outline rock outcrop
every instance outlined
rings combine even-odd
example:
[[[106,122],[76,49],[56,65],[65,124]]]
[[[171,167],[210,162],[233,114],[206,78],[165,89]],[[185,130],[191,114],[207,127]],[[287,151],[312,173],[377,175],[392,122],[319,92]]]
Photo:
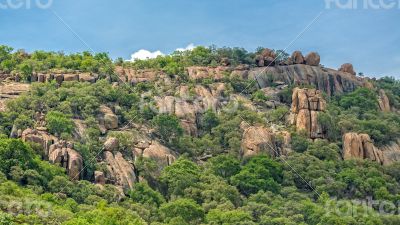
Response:
[[[112,110],[112,109],[105,105],[101,105],[100,108],[100,114],[98,115],[98,119],[100,127],[100,129],[104,134],[107,130],[119,128],[118,127],[118,118],[114,113]]]
[[[143,140],[141,141],[135,145],[133,152],[134,157],[135,155],[135,159],[142,158],[140,157],[151,159],[155,161],[159,167],[159,169],[161,169],[165,167],[170,165],[176,160],[177,156],[175,153],[166,147],[155,141],[149,141]]]
[[[384,90],[380,89],[382,90],[379,90],[379,94],[378,99],[379,106],[381,110],[381,111],[386,112],[390,112],[391,110],[390,102],[389,99]]]
[[[261,67],[266,66],[274,66],[275,64],[276,57],[276,53],[272,50],[267,48],[265,48],[260,54],[256,56],[256,64]]]
[[[356,75],[356,72],[355,72],[352,64],[350,63],[346,63],[342,65],[339,69],[339,71],[353,75]]]
[[[38,82],[42,83],[46,82],[50,82],[54,79],[59,85],[63,82],[76,81],[83,82],[87,82],[94,83],[98,79],[98,75],[96,74],[85,72],[76,71],[73,73],[63,73],[59,71],[55,71],[57,72],[41,73],[33,73],[30,78],[31,83],[32,82]]]
[[[366,159],[377,162],[383,165],[389,165],[396,162],[400,162],[400,139],[387,145],[380,147],[376,147],[368,134],[351,133],[347,133],[343,135],[343,150],[342,155],[344,160],[355,159]]]
[[[119,142],[117,138],[113,137],[109,137],[104,144],[104,150],[107,151],[114,152],[112,151],[117,151],[119,147]]]
[[[310,52],[312,53],[307,54],[305,58],[305,63],[310,66],[319,66],[320,64],[320,56],[319,54],[315,52]]]
[[[381,150],[383,157],[383,164],[385,165],[389,165],[396,162],[400,162],[400,139],[397,139],[397,140],[387,145],[383,146],[379,148]]]
[[[301,64],[297,64],[295,65],[269,67],[257,67],[250,70],[249,74],[249,78],[256,79],[257,83],[260,88],[268,87],[271,84],[271,80],[274,83],[283,83],[289,85],[310,85],[315,86],[316,89],[324,92],[331,96],[354,91],[357,87],[366,87],[371,88],[372,84],[367,79],[355,76],[351,74],[331,69]]]
[[[47,158],[49,155],[50,146],[58,142],[58,138],[54,137],[56,136],[51,135],[44,131],[40,131],[36,129],[33,129],[29,128],[23,131],[21,136],[22,140],[28,142],[32,142],[38,144],[42,147],[44,151],[42,155]]]
[[[121,152],[113,153],[109,151],[104,151],[104,162],[105,160],[107,170],[105,174],[105,178],[107,183],[111,183],[121,187],[125,190],[132,189],[134,184],[137,180],[135,172],[134,166],[124,158]]]
[[[7,100],[16,98],[22,94],[29,91],[30,87],[30,84],[21,83],[17,83],[13,82],[9,83],[1,82],[0,85],[0,112],[3,111],[5,111],[6,107],[6,102]]]
[[[180,86],[178,93],[179,97],[171,96],[159,97],[155,97],[155,100],[159,113],[174,114],[181,120],[181,124],[187,134],[193,136],[197,136],[198,132],[197,128],[198,116],[199,115],[210,109],[216,112],[221,106],[221,101],[223,93],[225,89],[225,85],[222,83],[214,83],[207,88],[201,85],[197,85],[190,91],[188,86]]]
[[[304,64],[305,62],[305,60],[303,54],[299,51],[295,51],[294,53],[293,51],[291,58],[291,62],[294,64]]]
[[[59,142],[50,146],[49,153],[49,161],[54,164],[57,164],[66,169],[67,173],[71,180],[79,180],[81,175],[79,174],[82,172],[83,164],[83,159],[81,155],[76,151],[73,149],[73,145],[70,143],[62,141]]]
[[[323,97],[321,91],[313,89],[305,89],[295,88],[294,90],[293,88],[292,103],[290,119],[290,123],[296,126],[296,131],[304,131],[308,134],[310,138],[315,139],[324,137],[324,132],[321,126],[318,122],[318,113],[325,111],[326,107],[326,102]]]
[[[371,161],[375,161],[382,164],[384,160],[382,152],[377,148],[375,146],[370,138],[368,134],[348,133],[343,135],[343,160],[356,159],[354,158],[361,159],[370,159]]]
[[[244,158],[256,155],[263,154],[267,154],[273,157],[277,157],[283,155],[281,149],[276,145],[275,136],[273,132],[269,129],[265,127],[259,126],[250,126],[242,122],[241,127],[243,131],[241,147],[241,154]]]
[[[161,71],[154,70],[150,69],[140,69],[126,68],[119,66],[118,65],[115,69],[116,73],[123,82],[134,84],[141,82],[148,82],[155,81],[157,78],[165,76],[165,75],[166,74]]]

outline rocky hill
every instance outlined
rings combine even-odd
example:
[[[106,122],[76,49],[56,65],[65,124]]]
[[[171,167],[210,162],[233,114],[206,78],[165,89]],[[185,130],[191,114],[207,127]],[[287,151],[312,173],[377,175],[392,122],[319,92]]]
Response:
[[[131,63],[93,62],[98,68],[92,71],[79,69],[61,70],[57,68],[27,73],[18,69],[1,72],[0,99],[0,122],[5,141],[21,139],[40,160],[62,168],[69,179],[61,181],[61,173],[51,172],[42,176],[43,183],[33,185],[23,174],[31,168],[28,162],[14,164],[1,170],[6,178],[27,187],[40,186],[42,190],[64,195],[82,204],[95,197],[130,205],[129,199],[145,204],[135,193],[160,195],[165,208],[181,197],[192,199],[187,204],[195,204],[204,215],[195,220],[180,218],[190,224],[212,221],[210,214],[229,202],[231,212],[243,212],[241,219],[258,224],[264,219],[250,216],[255,211],[246,203],[253,196],[271,193],[287,197],[295,192],[305,195],[311,201],[318,200],[320,193],[347,199],[374,194],[383,187],[392,200],[399,194],[400,186],[392,172],[396,170],[400,157],[399,81],[389,78],[378,80],[357,76],[352,64],[346,63],[336,70],[320,66],[320,56],[313,52],[305,56],[298,51],[281,59],[276,51],[263,49],[242,59],[210,55],[203,60],[211,58],[208,63],[194,63],[200,56],[192,56],[197,50],[176,56],[167,56],[156,59]],[[359,172],[364,168],[375,168],[386,176],[381,186],[366,188],[341,179],[350,167]],[[219,188],[231,190],[232,196],[240,198],[238,203],[226,196],[209,201],[196,182],[213,191],[219,191],[208,186],[222,182]],[[95,190],[81,198],[64,190],[55,188],[55,181],[80,185]],[[158,202],[155,207],[146,205],[146,210],[156,210],[159,218],[147,217],[140,211],[140,217],[148,222],[167,222],[172,219],[162,213]],[[335,164],[338,171],[323,178],[312,174],[312,165],[327,174],[331,169],[329,163]],[[161,193],[140,192],[142,182]],[[306,217],[297,221],[313,224]],[[329,178],[336,185],[343,185],[341,189],[328,182]],[[367,179],[375,179],[381,175],[377,173]],[[0,161],[8,157],[2,155],[0,146]],[[17,170],[22,174],[19,178],[15,175]],[[304,182],[297,178],[299,171]],[[269,219],[266,209],[264,221]],[[261,183],[253,184],[253,178]],[[389,182],[392,188],[384,187]],[[200,175],[200,171],[211,175]],[[107,194],[115,196],[107,199]],[[39,165],[34,171],[41,170]]]

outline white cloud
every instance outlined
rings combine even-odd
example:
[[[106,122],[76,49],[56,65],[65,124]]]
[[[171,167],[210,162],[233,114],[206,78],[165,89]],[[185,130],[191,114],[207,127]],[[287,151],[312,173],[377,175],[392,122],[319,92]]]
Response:
[[[140,50],[136,52],[131,55],[131,61],[139,60],[152,59],[157,57],[158,56],[163,56],[164,54],[160,51],[158,50],[153,52],[143,49]]]
[[[155,58],[158,56],[164,56],[165,54],[159,50],[152,52],[148,50],[142,49],[132,54],[131,57],[130,61],[140,60],[151,59]],[[174,51],[181,51],[181,52],[185,51],[189,51],[193,50],[196,46],[192,43],[190,44],[184,48],[178,48]]]
[[[180,52],[193,50],[196,46],[192,43],[190,44],[185,48],[177,48],[176,51],[182,51]]]

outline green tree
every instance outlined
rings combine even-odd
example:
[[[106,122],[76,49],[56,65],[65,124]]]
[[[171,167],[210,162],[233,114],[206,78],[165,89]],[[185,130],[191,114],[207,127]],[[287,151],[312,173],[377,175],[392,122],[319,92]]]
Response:
[[[60,135],[64,133],[69,134],[71,134],[73,130],[74,126],[73,122],[69,117],[62,113],[57,111],[52,111],[46,114],[46,125],[49,130],[49,132],[56,135]]]
[[[164,114],[162,114],[153,118],[152,122],[155,127],[157,134],[160,135],[161,139],[165,141],[166,143],[170,143],[178,138],[183,134],[183,130],[180,124],[179,120],[176,116]]]
[[[165,202],[165,201],[163,197],[159,192],[155,191],[149,187],[146,183],[136,183],[132,190],[129,191],[129,197],[135,202],[137,202],[143,204],[150,204],[154,205],[158,207],[163,203]]]
[[[160,179],[167,187],[167,191],[169,196],[173,195],[176,196],[182,196],[185,189],[196,184],[200,177],[200,168],[194,163],[187,159],[181,158],[175,162],[171,165],[167,167],[162,171]]]
[[[213,173],[218,176],[220,176],[226,179],[229,179],[230,177],[235,175],[240,172],[241,169],[239,160],[234,157],[231,155],[219,155],[214,157],[209,160],[208,166]]]
[[[193,200],[191,199],[185,199],[181,198],[171,202],[161,205],[160,210],[161,214],[164,219],[165,222],[168,222],[175,218],[180,217],[186,222],[190,224],[199,224],[203,221],[204,217],[204,209]]]
[[[282,166],[278,163],[270,159],[266,156],[257,156],[252,158],[245,164],[240,172],[231,178],[231,183],[237,187],[242,194],[249,195],[255,193],[261,190],[267,191],[271,191],[276,193],[279,192],[280,186],[279,184],[282,180]]]

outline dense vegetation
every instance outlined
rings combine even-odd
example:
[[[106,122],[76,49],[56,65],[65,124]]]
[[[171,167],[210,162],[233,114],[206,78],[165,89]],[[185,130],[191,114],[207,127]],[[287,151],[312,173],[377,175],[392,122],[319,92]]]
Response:
[[[400,198],[400,162],[386,167],[367,160],[341,160],[341,134],[348,131],[364,132],[369,134],[377,145],[384,145],[400,137],[400,117],[395,113],[384,113],[379,111],[376,91],[362,88],[349,93],[329,99],[328,110],[318,118],[324,126],[329,127],[328,140],[310,141],[301,133],[292,132],[292,144],[294,152],[285,158],[274,158],[264,155],[243,159],[239,155],[242,132],[240,126],[243,120],[251,124],[275,124],[283,127],[282,119],[288,112],[292,87],[288,87],[279,94],[282,103],[286,104],[274,109],[256,112],[247,108],[244,103],[238,105],[236,110],[206,111],[201,117],[198,138],[185,135],[177,117],[172,115],[158,115],[152,109],[155,95],[163,95],[166,90],[173,90],[183,82],[192,86],[194,81],[179,80],[167,87],[162,87],[157,83],[143,83],[132,87],[124,85],[114,86],[104,78],[93,84],[75,82],[32,84],[31,91],[8,103],[6,111],[0,113],[0,224],[98,224],[111,225],[140,224],[213,224],[218,225],[233,224],[242,225],[261,224],[265,225],[324,224],[399,224],[398,205]],[[152,128],[156,139],[182,155],[179,159],[159,172],[154,161],[141,159],[136,164],[138,173],[146,180],[138,183],[122,197],[120,191],[112,185],[107,184],[100,188],[92,183],[93,173],[100,165],[96,162],[102,149],[102,135],[96,119],[101,104],[114,108],[121,128],[134,123]],[[0,50],[0,63],[2,71],[26,74],[54,69],[87,71],[108,74],[107,70],[115,65],[131,66],[137,68],[157,68],[172,74],[184,75],[183,68],[192,65],[223,65],[228,58],[230,64],[253,64],[254,54],[238,48],[209,48],[199,47],[189,52],[177,52],[171,55],[132,63],[118,61],[113,64],[106,54],[92,55],[88,53],[65,55],[61,53],[36,52],[29,54],[2,46]],[[84,158],[83,180],[70,182],[64,170],[43,160],[39,146],[8,137],[13,129],[24,129],[36,125],[38,113],[45,115],[46,127],[50,133],[65,140],[73,140],[77,142],[75,148]],[[388,93],[391,104],[396,108],[400,103],[400,82],[391,78],[382,78],[374,84]],[[226,80],[228,94],[240,93],[249,83],[245,80]],[[253,87],[246,96],[261,108],[268,97]],[[74,122],[82,119],[87,127],[84,137],[78,141],[74,137]],[[383,204],[367,205],[353,200],[364,200],[370,198]],[[130,143],[121,141],[121,149],[128,151]],[[198,163],[198,157],[211,156],[206,162]],[[226,108],[233,107],[227,103]]]

